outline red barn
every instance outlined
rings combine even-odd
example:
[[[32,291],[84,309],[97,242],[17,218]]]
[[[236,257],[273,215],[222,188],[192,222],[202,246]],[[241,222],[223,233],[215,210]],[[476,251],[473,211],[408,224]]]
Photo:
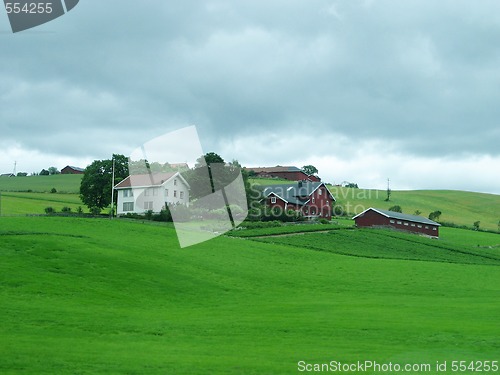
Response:
[[[82,168],[71,166],[66,166],[61,170],[61,174],[84,174],[84,171],[86,171]]]
[[[269,185],[261,187],[265,202],[270,207],[277,207],[284,211],[291,210],[299,211],[307,218],[324,218],[330,220],[332,215],[332,205],[335,199],[324,183],[307,181],[301,181],[289,184]]]
[[[370,208],[353,217],[357,227],[384,227],[424,234],[433,237],[439,237],[439,228],[440,224],[424,217],[404,214],[396,212],[372,208]]]
[[[316,182],[320,182],[321,180],[318,176],[314,175],[309,175],[300,169],[294,166],[277,166],[275,167],[271,167],[245,168],[246,170],[251,171],[255,173],[257,177],[276,178],[280,178],[289,180],[294,181],[303,181],[303,180]]]

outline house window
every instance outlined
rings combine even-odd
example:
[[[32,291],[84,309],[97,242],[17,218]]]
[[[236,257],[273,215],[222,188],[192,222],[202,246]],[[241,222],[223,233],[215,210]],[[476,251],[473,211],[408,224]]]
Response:
[[[274,204],[276,203],[276,197],[271,197],[271,203]]]
[[[180,191],[180,199],[183,199],[184,197],[184,192],[182,191]]]
[[[415,223],[411,223],[411,226],[414,227],[417,225]]]
[[[178,185],[177,184],[177,179],[174,179],[174,186]]]
[[[321,188],[319,191],[319,195],[322,195],[323,192]]]
[[[168,197],[168,193],[169,193],[168,189],[165,189],[165,196]]]
[[[419,225],[416,227],[421,228],[422,228],[422,225]]]
[[[397,224],[401,225],[403,223],[401,221],[397,221]]]
[[[436,227],[433,227],[432,230],[435,231],[437,230]]]
[[[153,202],[151,201],[146,201],[148,202],[144,202],[144,210],[152,210],[153,208]]]
[[[312,201],[312,203],[315,203],[315,198],[313,196]]]
[[[425,229],[429,229],[429,226],[425,226]]]
[[[390,220],[390,223],[393,224],[395,223],[395,220]]]
[[[407,226],[410,224],[408,222],[404,222],[404,225]]]
[[[123,190],[123,196],[124,198],[129,197],[133,197],[133,193],[132,189],[127,189]]]
[[[158,194],[158,188],[154,188],[152,189],[153,195],[153,196],[157,196]]]
[[[144,190],[144,196],[149,196],[150,194],[150,189],[148,188]]]
[[[124,202],[123,205],[123,211],[126,212],[134,211],[134,202]]]
[[[173,195],[175,197],[177,197],[177,192],[175,189]]]

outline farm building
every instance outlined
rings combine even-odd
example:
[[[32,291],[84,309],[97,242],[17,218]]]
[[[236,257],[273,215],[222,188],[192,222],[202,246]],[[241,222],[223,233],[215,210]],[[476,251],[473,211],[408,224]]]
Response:
[[[320,182],[321,180],[318,176],[314,175],[309,175],[300,169],[294,166],[275,166],[277,167],[272,167],[244,168],[249,172],[251,171],[255,173],[257,177],[274,178],[280,178],[289,180],[294,181],[301,181],[303,180],[315,182]]]
[[[292,210],[299,211],[307,218],[324,218],[330,220],[332,215],[332,205],[335,199],[324,183],[320,182],[302,181],[294,183],[262,186],[263,200],[268,207],[277,207],[283,210]]]
[[[8,173],[4,174],[0,174],[0,177],[14,177],[16,176],[12,173]]]
[[[434,237],[439,237],[439,228],[440,224],[424,217],[404,214],[396,212],[372,208],[370,208],[353,217],[357,227],[385,227],[417,233],[419,233]]]
[[[71,166],[68,165],[61,170],[61,174],[84,174],[84,171],[86,171],[82,168]]]
[[[161,173],[130,175],[114,187],[117,191],[117,215],[132,213],[142,214],[150,210],[154,212],[159,212],[170,204],[182,204],[189,205],[189,185],[179,172],[171,172],[167,173]]]

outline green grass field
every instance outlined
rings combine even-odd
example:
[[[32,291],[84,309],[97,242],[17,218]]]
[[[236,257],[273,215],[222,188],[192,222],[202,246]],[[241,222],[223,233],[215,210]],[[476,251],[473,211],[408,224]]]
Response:
[[[9,192],[1,194],[1,214],[5,216],[18,215],[43,214],[46,207],[53,207],[57,213],[61,211],[63,207],[67,207],[71,208],[72,212],[76,212],[79,206],[85,211],[87,211],[87,209],[81,201],[78,194],[40,193],[30,193]]]
[[[8,374],[298,374],[298,361],[310,363],[372,361],[380,363],[425,364],[456,360],[500,360],[500,268],[498,264],[500,235],[445,228],[440,240],[428,240],[414,235],[384,231],[347,230],[268,238],[274,243],[231,237],[223,237],[181,250],[171,226],[138,221],[50,217],[2,217],[0,221],[0,299],[0,373]],[[291,242],[311,236],[319,249]],[[355,251],[374,255],[385,250],[383,257],[352,256]],[[403,259],[396,259],[399,247],[404,251]],[[350,253],[340,255],[339,247]],[[469,255],[457,251],[468,250]]]
[[[4,177],[0,178],[0,192],[50,192],[52,188],[56,189],[58,193],[71,193],[75,194],[79,193],[80,183],[83,175],[57,174],[59,175],[41,176],[13,177]]]

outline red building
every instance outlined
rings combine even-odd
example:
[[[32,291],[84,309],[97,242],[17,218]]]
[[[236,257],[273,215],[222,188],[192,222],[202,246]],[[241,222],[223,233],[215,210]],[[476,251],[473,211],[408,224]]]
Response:
[[[82,168],[71,166],[66,166],[61,170],[61,174],[84,174],[84,171],[86,171]]]
[[[261,187],[265,202],[267,206],[280,209],[285,211],[290,210],[300,211],[306,218],[324,218],[330,220],[332,215],[332,206],[335,199],[324,183],[307,181],[299,181],[299,182],[288,184],[270,185]]]
[[[396,212],[372,208],[370,208],[353,217],[357,227],[383,227],[423,234],[433,237],[439,237],[439,228],[440,224],[424,217],[404,214]]]
[[[248,171],[254,172],[257,177],[274,178],[280,178],[293,181],[303,181],[303,180],[315,182],[320,182],[321,180],[318,176],[314,175],[309,175],[300,169],[294,166],[278,166],[274,167],[268,167],[248,168],[244,168]]]

